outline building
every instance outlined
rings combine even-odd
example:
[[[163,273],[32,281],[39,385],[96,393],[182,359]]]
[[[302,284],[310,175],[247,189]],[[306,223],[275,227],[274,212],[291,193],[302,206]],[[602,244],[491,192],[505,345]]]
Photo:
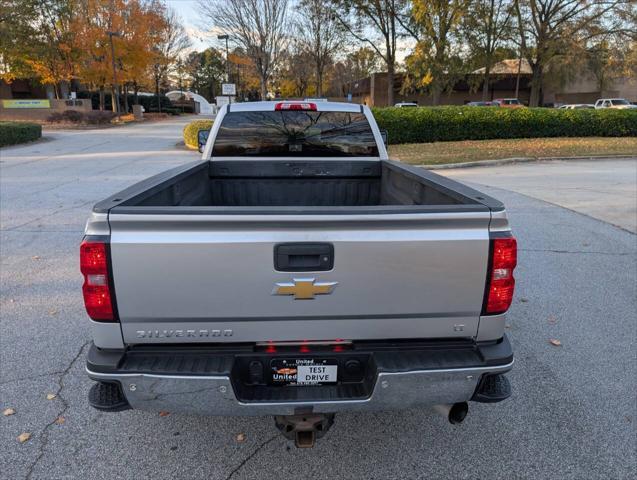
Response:
[[[578,75],[575,79],[560,87],[553,87],[549,72],[546,76],[546,84],[542,89],[542,104],[548,106],[571,103],[593,103],[599,98],[614,97],[625,98],[632,102],[637,102],[637,78],[625,78],[614,81],[611,88],[600,91],[593,75],[589,73]],[[519,85],[517,97],[524,103],[529,103],[532,69],[526,60],[508,59],[493,65],[488,100],[499,98],[516,98],[516,86],[519,78]],[[369,77],[352,82],[349,86],[352,97],[352,101],[370,106],[387,106],[387,73],[376,73]],[[482,101],[482,78],[485,69],[481,68],[472,72],[457,82],[451,93],[441,95],[441,105],[462,105],[472,101]],[[399,73],[395,75],[394,90],[395,102],[415,102],[421,105],[432,105],[432,99],[428,93],[401,93],[404,74]]]

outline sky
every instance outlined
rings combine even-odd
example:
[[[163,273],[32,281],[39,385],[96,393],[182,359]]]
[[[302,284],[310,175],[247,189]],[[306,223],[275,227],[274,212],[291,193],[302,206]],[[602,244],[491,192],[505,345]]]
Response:
[[[198,14],[199,9],[197,0],[165,0],[166,5],[176,12],[180,17],[187,32],[191,40],[193,50],[200,51],[212,46],[219,48],[226,45],[216,38],[216,34],[203,30],[202,25],[205,21],[202,16]]]

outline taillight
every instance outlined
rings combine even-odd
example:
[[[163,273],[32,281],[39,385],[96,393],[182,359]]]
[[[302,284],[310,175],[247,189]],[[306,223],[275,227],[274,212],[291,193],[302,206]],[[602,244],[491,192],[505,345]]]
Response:
[[[517,243],[515,238],[510,237],[508,238],[496,238],[491,240],[491,259],[485,305],[483,313],[489,315],[501,314],[507,311],[512,302],[514,292],[515,280],[513,276],[513,271],[517,263]]]
[[[275,111],[290,110],[299,110],[316,111],[317,107],[315,103],[305,102],[293,102],[295,103],[287,102],[282,102],[275,105]]]
[[[87,313],[93,320],[110,321],[114,320],[114,317],[108,270],[108,253],[106,243],[86,240],[80,244],[80,268],[81,272],[84,276],[83,293],[84,301]]]

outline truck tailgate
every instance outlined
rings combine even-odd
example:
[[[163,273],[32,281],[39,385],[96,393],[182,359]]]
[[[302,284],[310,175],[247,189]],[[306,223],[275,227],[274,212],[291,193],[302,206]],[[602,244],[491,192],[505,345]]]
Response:
[[[236,342],[418,338],[470,337],[476,335],[483,299],[488,261],[490,211],[408,214],[314,215],[288,215],[126,214],[110,213],[111,252],[117,308],[125,343]],[[334,269],[318,272],[280,272],[274,268],[274,248],[278,243],[322,242],[334,245]],[[337,282],[330,294],[316,295],[314,299],[301,300],[292,295],[273,295],[277,283],[293,284],[297,281]]]

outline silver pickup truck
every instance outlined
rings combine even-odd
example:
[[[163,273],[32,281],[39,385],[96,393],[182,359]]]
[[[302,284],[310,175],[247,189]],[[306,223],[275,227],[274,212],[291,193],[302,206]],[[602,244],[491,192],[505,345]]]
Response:
[[[458,424],[467,415],[468,401],[497,402],[510,396],[510,386],[504,374],[513,366],[512,350],[504,332],[505,314],[512,301],[517,250],[501,202],[447,178],[388,159],[383,136],[367,106],[327,102],[260,102],[227,105],[221,109],[210,132],[200,131],[203,158],[145,180],[95,205],[80,250],[84,300],[92,324],[93,342],[87,357],[87,374],[96,382],[88,395],[92,407],[114,412],[129,408],[206,415],[275,415],[275,425],[299,446],[310,446],[330,428],[337,412],[433,407]]]

